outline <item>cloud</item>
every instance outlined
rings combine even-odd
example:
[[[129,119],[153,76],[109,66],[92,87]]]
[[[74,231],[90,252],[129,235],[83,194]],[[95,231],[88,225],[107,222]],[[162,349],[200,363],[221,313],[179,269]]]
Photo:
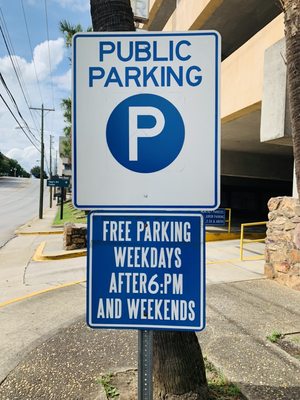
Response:
[[[51,54],[52,70],[56,72],[56,77],[53,73],[53,93],[51,88],[50,70],[48,62],[48,43],[45,41],[36,46],[33,52],[37,72],[39,81],[39,87],[37,83],[34,66],[32,59],[28,60],[19,56],[13,56],[17,62],[21,72],[21,82],[29,104],[32,107],[40,108],[43,101],[46,108],[55,108],[55,112],[46,112],[44,120],[45,148],[47,153],[49,150],[49,134],[54,135],[54,141],[53,152],[58,146],[58,137],[63,134],[63,129],[65,124],[60,104],[62,99],[70,96],[70,86],[68,82],[70,71],[64,72],[70,68],[65,52],[64,43],[62,38],[49,41],[49,45]],[[18,160],[22,167],[29,170],[36,164],[36,160],[39,159],[39,153],[32,145],[21,130],[15,128],[18,124],[0,98],[0,151],[7,155]],[[29,110],[19,85],[10,59],[7,55],[0,59],[0,70],[8,87],[16,101],[19,109],[22,115],[36,137],[40,138],[41,118],[41,111],[37,110]],[[22,121],[4,88],[0,82],[0,90],[2,95],[21,125],[24,126],[24,122]],[[38,148],[41,146],[37,143]],[[40,91],[42,95],[41,99]]]
[[[15,159],[17,160],[22,167],[23,168],[28,172],[30,172],[31,168],[36,165],[39,165],[39,162],[40,154],[36,148],[32,146],[27,146],[29,147],[21,148],[14,148],[8,151],[5,155],[10,158]]]
[[[90,0],[53,0],[62,7],[68,9],[68,10],[85,12],[90,10]]]
[[[53,77],[53,82],[60,88],[66,90],[71,91],[71,75],[72,77],[71,69],[69,69],[64,75],[58,76]]]
[[[33,53],[34,59],[35,64],[37,72],[39,78],[42,79],[50,75],[49,52],[50,49],[51,70],[54,71],[63,59],[65,50],[64,45],[64,38],[57,38],[59,39],[49,41],[49,49],[48,50],[48,40],[36,46]]]
[[[50,76],[50,70],[48,45],[48,41],[46,41],[36,46],[33,52],[33,57],[34,61],[28,62],[25,59],[18,56],[13,56],[13,59],[20,68],[23,77],[27,83],[36,82],[36,74],[38,79],[38,80],[42,80]],[[62,61],[65,53],[64,42],[63,38],[57,38],[59,39],[49,41],[49,45],[51,61],[51,68],[53,72]],[[0,69],[3,75],[12,77],[15,73],[9,56],[4,56],[6,57],[0,58]]]

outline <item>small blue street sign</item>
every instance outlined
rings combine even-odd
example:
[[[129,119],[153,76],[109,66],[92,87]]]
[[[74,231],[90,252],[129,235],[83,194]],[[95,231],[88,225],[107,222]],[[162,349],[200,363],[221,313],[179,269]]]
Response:
[[[135,215],[104,212],[91,212],[88,219],[89,245],[88,249],[87,304],[87,323],[94,328],[118,328],[181,330],[198,331],[205,327],[205,249],[203,216],[198,214],[147,214],[139,213]]]
[[[64,187],[64,188],[69,186],[70,182],[71,181],[67,178],[60,178],[58,179],[48,179],[47,182],[47,186],[50,187]]]
[[[219,208],[219,209],[212,211],[207,212],[203,212],[204,219],[205,221],[205,225],[224,226],[226,222],[226,210],[222,208]]]

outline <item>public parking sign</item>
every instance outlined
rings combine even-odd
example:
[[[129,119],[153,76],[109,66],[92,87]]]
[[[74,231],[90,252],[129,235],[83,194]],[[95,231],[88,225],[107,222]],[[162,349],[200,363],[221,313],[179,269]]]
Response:
[[[136,215],[94,211],[89,215],[88,226],[89,237],[88,242],[88,288],[87,323],[94,328],[120,328],[188,330],[195,331],[203,329],[205,324],[205,247],[203,218],[201,214],[147,214],[137,213]]]
[[[187,210],[216,209],[219,203],[219,96],[220,42],[219,35],[212,31],[192,31],[184,33],[91,33],[75,35],[73,41],[73,125],[74,204],[77,208],[146,209],[151,210],[169,208],[179,211]]]

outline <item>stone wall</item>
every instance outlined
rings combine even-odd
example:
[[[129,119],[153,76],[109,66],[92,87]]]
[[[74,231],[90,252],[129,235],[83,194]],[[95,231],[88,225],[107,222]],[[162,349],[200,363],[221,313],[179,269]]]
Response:
[[[86,248],[87,244],[87,228],[86,224],[65,223],[64,228],[64,239],[63,241],[65,250],[72,250]]]
[[[275,279],[280,283],[300,291],[300,204],[298,199],[287,197],[279,197],[275,198],[271,198],[268,203],[269,210],[268,219],[265,255],[265,275],[271,279]]]

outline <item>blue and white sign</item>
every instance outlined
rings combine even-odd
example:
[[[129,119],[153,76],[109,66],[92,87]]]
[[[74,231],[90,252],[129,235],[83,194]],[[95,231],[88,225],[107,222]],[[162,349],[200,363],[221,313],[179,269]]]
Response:
[[[115,213],[103,213],[95,211],[89,215],[88,228],[89,235],[87,288],[88,300],[87,323],[94,328],[118,328],[183,330],[198,331],[205,327],[205,256],[204,225],[202,215],[184,214],[177,215],[163,214],[139,214],[135,215]]]
[[[176,211],[214,210],[219,204],[219,85],[220,63],[220,39],[218,33],[211,31],[191,31],[184,33],[81,33],[74,36],[73,47],[73,152],[74,177],[73,188],[75,206],[79,208],[124,210],[129,208],[140,210],[172,209]]]
[[[205,221],[205,225],[222,226],[224,226],[226,222],[226,210],[223,208],[218,208],[217,210],[204,212],[203,214]]]

